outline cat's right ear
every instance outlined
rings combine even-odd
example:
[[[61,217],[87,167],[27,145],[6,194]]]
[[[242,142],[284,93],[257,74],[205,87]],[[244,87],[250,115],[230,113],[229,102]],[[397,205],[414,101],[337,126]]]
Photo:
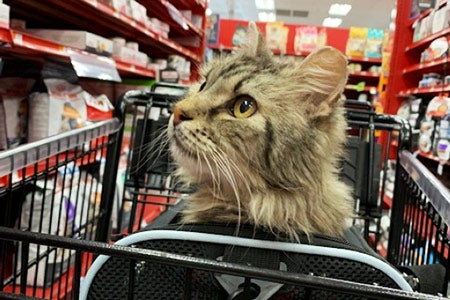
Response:
[[[347,80],[347,59],[340,51],[334,48],[328,46],[317,50],[308,55],[300,65],[297,73],[300,89],[306,96],[302,99],[310,104],[311,110],[311,115],[317,117],[329,115],[340,99]]]
[[[261,32],[258,28],[255,22],[251,21],[252,22],[249,22],[247,38],[246,47],[252,56],[262,57],[266,57],[269,58],[272,56],[272,52],[267,47],[265,39]]]

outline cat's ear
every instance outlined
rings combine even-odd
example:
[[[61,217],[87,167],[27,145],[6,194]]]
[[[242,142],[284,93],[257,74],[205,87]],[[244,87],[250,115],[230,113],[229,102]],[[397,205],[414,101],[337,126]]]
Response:
[[[338,101],[339,101],[347,80],[348,71],[347,70],[347,59],[339,50],[327,46],[314,51],[305,58],[300,65],[298,70],[299,78],[302,89],[306,91],[306,99],[312,106],[312,114],[317,117],[329,115]]]
[[[266,42],[264,37],[258,28],[255,22],[251,21],[252,22],[249,22],[246,46],[247,51],[249,51],[252,56],[263,57],[271,57],[272,53],[271,52],[267,47]]]

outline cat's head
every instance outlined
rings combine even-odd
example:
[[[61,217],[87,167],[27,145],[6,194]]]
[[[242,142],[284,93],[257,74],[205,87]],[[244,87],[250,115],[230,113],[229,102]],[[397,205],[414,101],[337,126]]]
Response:
[[[247,42],[241,49],[230,55],[213,61],[205,67],[202,80],[191,88],[185,99],[176,104],[169,126],[169,135],[172,155],[179,166],[185,180],[198,185],[206,185],[223,190],[222,195],[245,194],[265,189],[292,190],[315,187],[327,172],[334,172],[345,137],[345,122],[340,104],[341,94],[347,80],[347,60],[337,49],[327,47],[316,50],[299,63],[283,62],[272,55],[255,24],[251,23]]]

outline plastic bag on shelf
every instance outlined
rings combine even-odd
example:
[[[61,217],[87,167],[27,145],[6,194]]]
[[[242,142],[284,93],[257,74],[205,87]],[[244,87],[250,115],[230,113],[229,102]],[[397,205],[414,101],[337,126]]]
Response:
[[[87,109],[83,95],[83,91],[81,87],[77,85],[71,84],[62,79],[43,79],[48,92],[36,92],[30,95],[29,106],[30,111],[28,129],[29,141],[34,141],[62,132],[82,127],[87,124]]]
[[[27,98],[35,81],[34,79],[21,78],[17,77],[13,77],[9,78],[0,78],[0,105],[3,106],[7,141],[7,148],[13,148],[25,142],[27,137],[27,119],[28,111]]]

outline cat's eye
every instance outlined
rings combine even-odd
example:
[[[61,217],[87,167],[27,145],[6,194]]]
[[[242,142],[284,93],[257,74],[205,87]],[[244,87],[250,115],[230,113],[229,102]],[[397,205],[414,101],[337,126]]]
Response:
[[[251,116],[255,113],[257,109],[257,105],[255,100],[249,96],[239,96],[233,104],[230,110],[233,116],[240,119],[247,118]]]
[[[202,83],[199,89],[199,92],[203,90],[206,85],[206,81]]]

